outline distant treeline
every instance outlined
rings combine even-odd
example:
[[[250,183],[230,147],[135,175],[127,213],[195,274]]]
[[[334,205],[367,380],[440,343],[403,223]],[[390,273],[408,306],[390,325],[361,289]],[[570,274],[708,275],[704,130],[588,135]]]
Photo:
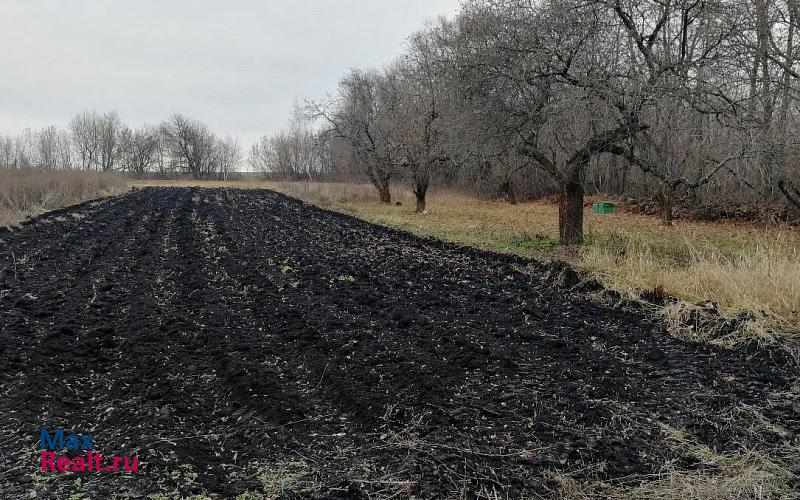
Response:
[[[74,116],[66,129],[51,125],[36,131],[28,129],[17,135],[0,136],[0,165],[10,168],[77,169],[104,171],[121,171],[133,174],[182,174],[198,178],[226,178],[241,167],[242,151],[238,139],[230,136],[220,138],[203,123],[177,113],[158,125],[144,125],[132,128],[123,123],[116,112],[99,113],[95,111],[87,111]]]

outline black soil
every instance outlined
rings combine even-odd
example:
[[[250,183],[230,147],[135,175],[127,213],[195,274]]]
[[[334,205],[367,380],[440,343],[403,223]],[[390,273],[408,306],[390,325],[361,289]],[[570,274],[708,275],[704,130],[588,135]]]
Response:
[[[52,213],[16,231],[0,233],[0,496],[62,497],[79,490],[94,497],[204,494],[225,499],[246,492],[333,498],[403,497],[442,498],[459,495],[548,496],[558,489],[558,474],[577,480],[632,486],[668,468],[717,472],[677,442],[671,429],[681,430],[684,441],[726,455],[749,451],[768,454],[791,445],[800,426],[800,405],[791,389],[799,373],[788,357],[772,350],[727,351],[670,337],[662,324],[644,313],[594,302],[547,282],[535,263],[415,237],[325,211],[273,192],[249,190],[144,189],[116,198]],[[94,434],[95,449],[106,455],[138,455],[142,471],[129,474],[39,473],[38,429],[42,428]],[[790,488],[796,487],[797,464],[788,463]]]

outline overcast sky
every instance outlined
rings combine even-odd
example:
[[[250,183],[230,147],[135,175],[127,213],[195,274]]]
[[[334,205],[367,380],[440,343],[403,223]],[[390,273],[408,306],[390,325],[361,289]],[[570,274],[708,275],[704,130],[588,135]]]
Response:
[[[238,0],[198,1],[0,0],[0,133],[15,133],[26,127],[38,128],[50,124],[66,125],[73,114],[86,109],[117,110],[124,121],[132,125],[160,121],[175,110],[207,122],[216,133],[239,135],[248,146],[258,135],[273,133],[286,124],[294,102],[303,97],[318,98],[335,89],[339,77],[350,67],[380,66],[399,54],[408,35],[439,15],[451,16],[457,9],[458,0]]]

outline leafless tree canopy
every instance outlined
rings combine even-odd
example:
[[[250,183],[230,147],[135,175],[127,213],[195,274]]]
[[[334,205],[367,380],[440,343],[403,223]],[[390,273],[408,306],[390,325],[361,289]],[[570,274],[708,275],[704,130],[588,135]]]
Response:
[[[284,179],[293,180],[305,179],[310,180],[329,177],[333,174],[332,150],[335,146],[335,142],[329,140],[322,133],[310,130],[299,117],[294,120],[289,128],[271,136],[263,136],[251,148],[249,156],[249,163],[256,170],[268,176],[278,176]]]

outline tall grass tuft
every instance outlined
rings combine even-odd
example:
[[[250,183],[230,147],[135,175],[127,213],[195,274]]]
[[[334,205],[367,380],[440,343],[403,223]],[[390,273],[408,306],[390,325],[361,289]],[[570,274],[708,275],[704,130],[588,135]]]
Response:
[[[121,174],[84,171],[62,171],[31,169],[0,169],[0,226],[9,226],[17,224],[27,218],[39,215],[47,211],[82,202],[89,199],[118,194],[127,189],[127,181]]]
[[[765,321],[773,328],[794,331],[800,323],[800,253],[797,247],[797,239],[788,237],[786,233],[765,231],[740,249],[711,246],[708,241],[677,238],[668,243],[661,240],[644,240],[633,238],[618,246],[602,245],[588,246],[581,252],[580,261],[583,266],[597,274],[602,281],[612,288],[635,292],[659,289],[690,302],[713,300],[729,313],[747,312],[751,314],[753,327],[763,326]]]

